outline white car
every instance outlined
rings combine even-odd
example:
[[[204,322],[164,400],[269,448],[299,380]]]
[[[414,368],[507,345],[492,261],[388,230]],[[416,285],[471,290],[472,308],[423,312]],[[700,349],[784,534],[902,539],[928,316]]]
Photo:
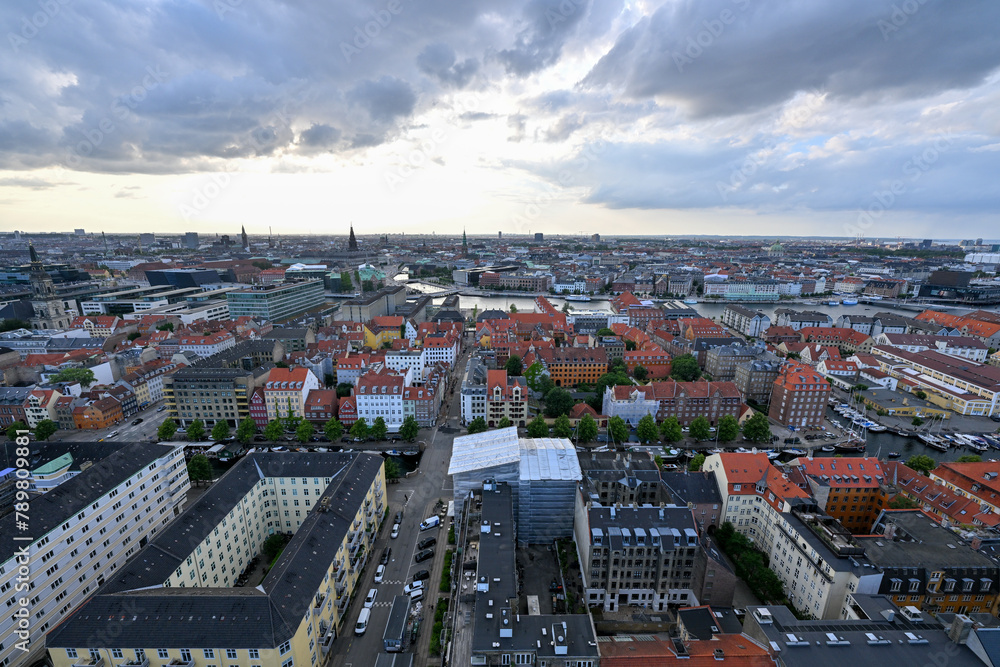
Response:
[[[391,538],[394,539],[398,538],[399,534],[400,525],[397,523],[393,525],[391,532]]]
[[[374,583],[382,583],[384,578],[385,569],[385,565],[381,564],[377,567],[374,578]]]
[[[365,599],[364,604],[364,608],[372,608],[377,596],[377,589],[372,587],[369,591]]]
[[[406,585],[403,590],[404,595],[408,595],[417,590],[423,590],[423,580],[418,580]]]

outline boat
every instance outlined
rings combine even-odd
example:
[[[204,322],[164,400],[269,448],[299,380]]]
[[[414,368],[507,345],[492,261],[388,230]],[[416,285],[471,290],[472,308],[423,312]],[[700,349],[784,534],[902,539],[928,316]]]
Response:
[[[836,306],[840,305],[840,302],[833,300],[829,301],[827,303],[828,306]]]
[[[681,450],[675,449],[666,449],[661,457],[666,460],[667,459],[675,459],[679,457],[681,453]]]
[[[782,450],[784,454],[794,456],[803,456],[807,455],[807,451],[803,449],[795,448],[790,448]]]
[[[822,452],[826,452],[828,453],[836,451],[836,447],[831,445],[821,446],[820,449]]]
[[[412,449],[407,449],[402,452],[403,456],[410,457],[415,457],[419,455],[420,451],[416,448],[410,448]]]
[[[689,305],[693,305],[698,303],[699,302],[695,299],[691,298],[683,300],[683,303]]]
[[[710,454],[720,454],[725,452],[725,450],[721,448],[714,448],[709,450],[708,450]]]
[[[949,443],[946,441],[928,433],[919,434],[918,438],[928,446],[941,451],[947,451],[950,447]]]
[[[887,457],[890,458],[898,458],[902,455],[898,452],[892,451],[887,453]]]
[[[857,299],[849,298],[845,298],[842,300],[842,304],[846,306],[851,306],[858,305],[858,301]]]
[[[395,449],[391,449],[384,452],[389,456],[393,456],[397,457],[401,455],[400,451]]]
[[[566,301],[585,302],[589,302],[593,299],[588,295],[568,295],[564,297]]]
[[[853,453],[864,452],[866,446],[865,442],[849,441],[835,445],[834,448],[836,451]]]
[[[806,300],[802,302],[805,305],[818,305],[818,302],[814,300]]]
[[[864,425],[868,430],[872,432],[883,432],[887,430],[886,426],[873,422]]]
[[[737,453],[751,453],[749,452],[751,451],[746,448],[742,447],[738,447],[735,451]]]

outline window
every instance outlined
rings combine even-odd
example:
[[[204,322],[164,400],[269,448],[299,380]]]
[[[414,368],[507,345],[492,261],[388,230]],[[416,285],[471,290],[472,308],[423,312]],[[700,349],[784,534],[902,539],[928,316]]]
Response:
[[[234,649],[226,649],[227,658],[232,659],[236,659],[237,657],[237,651]]]
[[[169,657],[169,653],[167,649],[158,649],[157,652],[158,658],[162,659],[166,659]]]
[[[290,641],[286,641],[280,645],[279,648],[279,652],[280,654],[284,654],[290,651]]]
[[[259,650],[257,649],[249,649],[249,655],[250,659],[259,659]]]
[[[214,649],[203,649],[203,654],[206,659],[210,659],[214,658]]]
[[[67,658],[76,659],[78,656],[76,649],[69,648],[71,649],[66,649]]]
[[[112,649],[112,657],[118,659],[120,659],[124,657],[123,651],[121,649],[115,648],[116,649]]]

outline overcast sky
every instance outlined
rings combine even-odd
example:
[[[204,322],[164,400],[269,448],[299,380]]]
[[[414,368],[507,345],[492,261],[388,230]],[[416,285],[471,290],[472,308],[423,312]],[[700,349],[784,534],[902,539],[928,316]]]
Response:
[[[1000,2],[985,0],[668,0],[662,3],[603,0],[165,0],[4,0],[0,10],[0,229],[234,233],[244,223],[251,234],[282,232],[344,233],[352,220],[358,232],[469,233],[752,234],[890,237],[1000,237],[1000,39]]]

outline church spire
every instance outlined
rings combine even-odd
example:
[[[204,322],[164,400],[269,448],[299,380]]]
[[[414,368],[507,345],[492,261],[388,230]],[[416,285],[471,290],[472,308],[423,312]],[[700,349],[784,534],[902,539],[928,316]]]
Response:
[[[353,228],[353,223],[351,223],[350,230],[348,245],[348,251],[352,252],[356,252],[358,250],[358,246],[357,242]]]
[[[462,243],[462,255],[468,255],[468,249],[467,236],[465,228],[463,228]]]
[[[30,261],[32,265],[32,268],[34,271],[36,263],[40,269],[41,262],[35,249],[32,243],[29,240],[29,249]]]
[[[245,230],[245,226],[241,225],[241,234],[242,248],[245,250],[249,250],[248,236]]]

